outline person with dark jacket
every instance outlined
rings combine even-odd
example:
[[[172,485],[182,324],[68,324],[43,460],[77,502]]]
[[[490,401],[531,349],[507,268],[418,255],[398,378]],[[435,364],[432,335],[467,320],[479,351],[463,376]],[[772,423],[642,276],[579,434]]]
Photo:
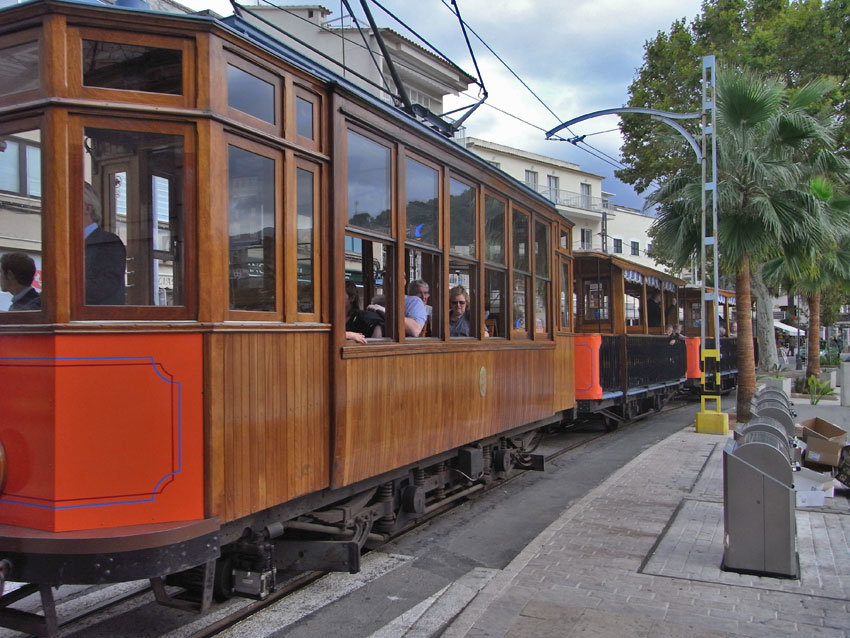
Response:
[[[34,260],[26,254],[18,252],[4,254],[0,259],[0,289],[13,295],[9,311],[18,311],[39,310],[41,306],[41,298],[38,292],[32,286],[36,270]]]
[[[125,305],[125,285],[126,251],[124,244],[117,235],[101,228],[102,217],[100,200],[91,185],[86,183],[84,189],[85,257],[85,305]]]

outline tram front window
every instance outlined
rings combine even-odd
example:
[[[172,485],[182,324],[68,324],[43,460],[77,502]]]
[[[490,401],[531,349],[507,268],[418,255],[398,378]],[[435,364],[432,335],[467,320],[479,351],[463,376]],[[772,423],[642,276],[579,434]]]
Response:
[[[37,129],[6,134],[0,133],[0,244],[0,312],[15,311],[38,311],[42,306],[41,294],[42,234],[41,177],[41,155],[40,133]]]
[[[183,306],[183,264],[180,250],[183,225],[183,136],[147,132],[88,128],[84,131],[84,206],[82,227],[85,238],[85,261],[84,295],[86,305]]]

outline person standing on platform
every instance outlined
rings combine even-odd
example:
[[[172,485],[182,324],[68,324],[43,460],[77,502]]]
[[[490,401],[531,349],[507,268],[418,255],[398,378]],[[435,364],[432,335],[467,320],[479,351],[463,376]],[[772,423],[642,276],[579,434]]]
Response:
[[[85,305],[125,305],[125,295],[126,248],[120,238],[115,234],[101,228],[102,216],[101,202],[91,185],[86,182],[84,190],[85,284]]]
[[[36,271],[34,260],[24,253],[15,252],[3,255],[0,259],[0,290],[12,294],[12,302],[8,311],[28,311],[41,309],[41,298],[38,292],[32,286]]]

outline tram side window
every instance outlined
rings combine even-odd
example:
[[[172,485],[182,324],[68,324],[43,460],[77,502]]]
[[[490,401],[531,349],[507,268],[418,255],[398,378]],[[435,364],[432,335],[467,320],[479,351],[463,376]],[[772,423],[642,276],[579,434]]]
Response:
[[[228,190],[229,274],[230,308],[234,310],[263,311],[272,312],[276,310],[275,179],[275,159],[231,145],[228,149]]]
[[[530,305],[532,297],[530,269],[529,215],[518,211],[514,211],[513,218],[513,323],[512,328],[516,336],[527,336],[530,328],[529,320],[531,316]]]
[[[84,131],[84,199],[85,267],[84,292],[86,305],[178,306],[184,304],[184,265],[181,250],[184,229],[183,196],[184,145],[182,136],[149,132],[105,129],[86,127]]]
[[[442,272],[440,255],[437,249],[439,245],[439,171],[423,163],[407,157],[405,174],[406,214],[406,239],[407,243],[406,256],[408,289],[406,294],[422,298],[428,316],[418,337],[440,337],[442,333],[442,299],[441,288]]]
[[[29,42],[0,49],[0,59],[3,63],[0,67],[0,95],[9,95],[26,91],[38,89],[40,81],[39,68],[38,42]]]
[[[604,320],[609,319],[610,305],[610,281],[606,279],[597,281],[595,280],[584,280],[583,303],[582,303],[584,311],[583,314],[585,321]]]
[[[560,264],[560,330],[567,331],[571,330],[570,311],[570,296],[569,292],[571,276],[570,271],[569,262],[562,260]]]
[[[348,304],[346,318],[346,330],[359,332],[368,338],[393,337],[395,333],[394,298],[394,284],[392,275],[394,267],[393,245],[350,235],[345,236],[345,278],[350,288],[353,283],[356,290],[356,304]],[[367,315],[357,315],[360,310],[368,310]],[[346,296],[346,289],[337,292],[342,297]]]
[[[505,304],[507,280],[507,273],[505,267],[505,240],[506,206],[505,202],[490,195],[485,195],[485,260],[490,266],[485,269],[485,325],[491,337],[507,337],[507,308]]]
[[[632,282],[625,282],[625,317],[627,326],[637,326],[643,324],[642,303],[642,285]]]
[[[549,228],[546,224],[534,221],[534,240],[535,260],[534,264],[535,276],[535,332],[544,334],[549,332],[548,314],[551,279],[549,261]]]
[[[113,89],[181,95],[183,91],[182,62],[182,50],[82,39],[83,84],[87,86]]]
[[[230,107],[271,124],[276,124],[276,105],[275,94],[276,86],[232,64],[227,64],[228,103]]]
[[[392,154],[391,149],[363,135],[348,130],[348,226],[390,236],[392,227],[391,185],[392,173],[391,166]]]
[[[0,134],[0,225],[3,229],[0,245],[0,312],[13,311],[36,311],[42,307],[41,293],[42,289],[41,270],[42,258],[41,152],[40,133],[37,129],[9,134]]]
[[[297,240],[297,309],[299,313],[315,313],[314,236],[314,223],[316,208],[315,196],[316,192],[316,172],[299,167],[297,171],[297,228],[296,232]]]
[[[476,244],[477,193],[475,187],[455,179],[450,180],[450,207],[449,212],[450,252],[452,256],[449,263],[448,297],[449,305],[449,324],[448,329],[450,337],[476,337],[481,333],[479,328],[481,301],[478,288],[478,269],[475,260],[477,255]],[[493,320],[486,319],[485,324]]]

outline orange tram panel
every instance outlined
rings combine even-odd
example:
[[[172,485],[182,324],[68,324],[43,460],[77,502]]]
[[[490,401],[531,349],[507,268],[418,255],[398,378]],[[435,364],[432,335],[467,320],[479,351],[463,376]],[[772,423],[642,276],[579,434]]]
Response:
[[[0,500],[0,523],[56,532],[199,519],[203,517],[202,337],[196,334],[119,335],[0,335],[0,382],[4,388],[0,401],[5,426],[0,430],[8,461],[7,479]]]

